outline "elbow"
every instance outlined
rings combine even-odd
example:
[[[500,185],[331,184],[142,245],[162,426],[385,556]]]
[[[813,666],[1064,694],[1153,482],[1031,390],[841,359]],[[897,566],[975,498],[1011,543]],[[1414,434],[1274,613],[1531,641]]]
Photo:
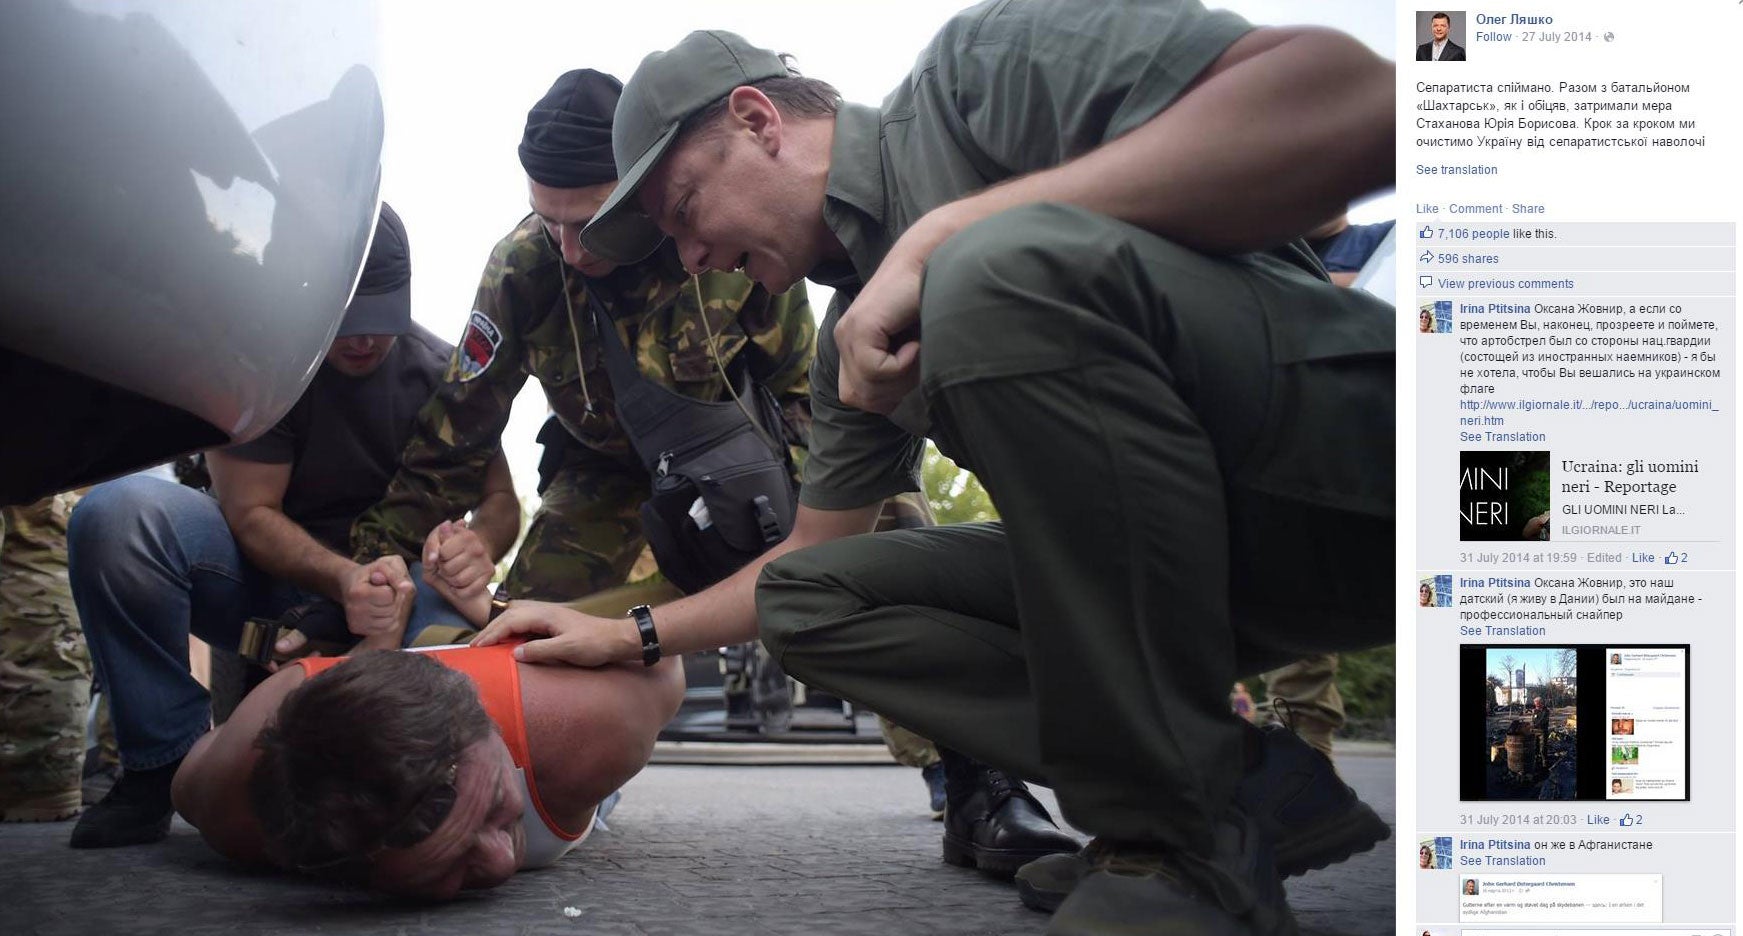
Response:
[[[1358,173],[1356,194],[1360,195],[1395,184],[1396,93],[1396,70],[1394,65],[1349,35],[1331,30],[1315,30],[1311,40],[1316,45],[1311,54],[1325,61],[1327,86],[1324,99],[1344,101],[1345,107],[1339,130],[1347,146],[1352,166]]]

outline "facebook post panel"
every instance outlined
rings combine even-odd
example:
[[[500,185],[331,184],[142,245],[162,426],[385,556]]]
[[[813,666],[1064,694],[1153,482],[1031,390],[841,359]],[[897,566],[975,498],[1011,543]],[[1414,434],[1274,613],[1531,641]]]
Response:
[[[1736,272],[1743,4],[1720,0],[1655,4],[1587,2],[1401,11],[1401,42],[1416,49],[1400,72],[1400,283],[1414,356],[1415,574],[1406,585],[1415,613],[1416,828],[1403,842],[1416,864],[1414,933],[1730,933],[1737,920]]]

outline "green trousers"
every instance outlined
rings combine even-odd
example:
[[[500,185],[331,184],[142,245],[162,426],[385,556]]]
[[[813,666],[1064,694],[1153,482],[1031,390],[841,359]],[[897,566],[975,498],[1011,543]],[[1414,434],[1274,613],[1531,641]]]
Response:
[[[1314,654],[1383,644],[1393,640],[1394,390],[1392,309],[1369,295],[1332,286],[1313,268],[1273,254],[1214,259],[1104,216],[1056,205],[1018,208],[966,229],[933,252],[921,292],[921,387],[938,447],[986,484],[1003,522],[871,534],[803,549],[769,564],[758,585],[763,640],[796,678],[857,701],[936,742],[1053,786],[1071,823],[1099,836],[1156,841],[1205,854],[1243,765],[1243,729],[1227,703],[1233,679]]]

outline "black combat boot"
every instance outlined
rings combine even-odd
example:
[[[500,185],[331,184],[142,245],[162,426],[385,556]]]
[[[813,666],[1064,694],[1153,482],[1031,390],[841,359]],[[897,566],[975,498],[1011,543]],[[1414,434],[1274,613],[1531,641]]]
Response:
[[[1280,877],[1299,875],[1341,861],[1368,850],[1391,835],[1388,825],[1343,782],[1328,758],[1282,724],[1262,729],[1247,727],[1247,771],[1235,791],[1234,803],[1243,816],[1249,817],[1257,833],[1266,839],[1272,865]],[[1092,867],[1094,847],[1074,855],[1050,857],[1023,868],[1016,876],[1020,898],[1028,908],[1053,913]]]
[[[71,832],[70,845],[75,848],[100,848],[145,844],[161,840],[167,836],[173,812],[171,797],[171,782],[181,762],[179,758],[174,762],[144,771],[124,770],[121,777],[102,800],[85,811]]]
[[[1050,854],[1076,852],[1080,844],[1071,836],[1061,831],[1023,783],[1003,771],[975,761],[953,751],[939,749],[944,767],[947,805],[944,819],[943,860],[958,866],[975,867],[985,873],[1002,878],[1010,878],[1021,865]]]

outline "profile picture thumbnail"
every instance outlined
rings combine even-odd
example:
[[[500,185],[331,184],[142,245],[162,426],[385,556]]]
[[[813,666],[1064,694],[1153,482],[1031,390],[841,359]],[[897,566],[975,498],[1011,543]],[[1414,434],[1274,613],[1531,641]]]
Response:
[[[1464,11],[1433,10],[1416,12],[1416,36],[1419,43],[1415,57],[1416,61],[1459,62],[1466,61],[1466,15]]]
[[[1452,332],[1452,302],[1448,300],[1423,301],[1419,307],[1417,329],[1420,334],[1446,334]]]

